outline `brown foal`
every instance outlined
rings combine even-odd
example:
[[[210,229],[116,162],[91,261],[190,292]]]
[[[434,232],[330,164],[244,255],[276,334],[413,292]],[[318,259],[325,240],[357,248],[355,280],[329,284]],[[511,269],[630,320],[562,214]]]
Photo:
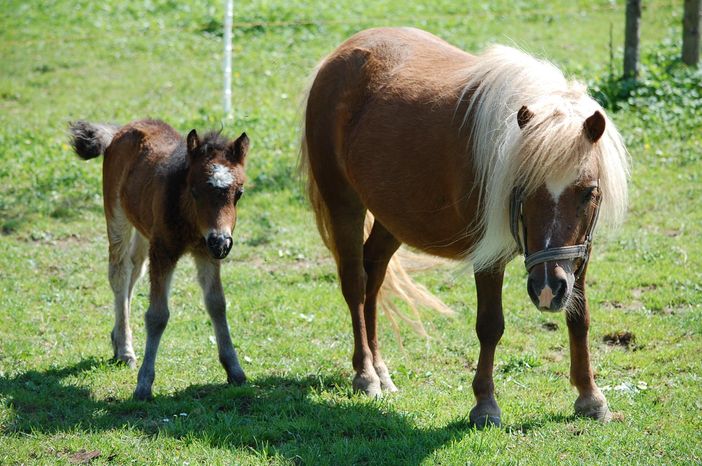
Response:
[[[135,368],[136,362],[129,321],[131,300],[134,286],[143,273],[146,259],[149,258],[150,302],[145,318],[147,336],[145,353],[134,394],[135,399],[151,399],[155,370],[154,366],[160,340],[169,319],[168,296],[173,271],[179,259],[187,252],[193,256],[206,307],[214,326],[220,361],[226,372],[229,383],[242,384],[246,379],[232,344],[226,316],[226,304],[220,276],[220,263],[228,254],[233,244],[231,236],[236,222],[237,203],[243,193],[244,165],[249,145],[246,134],[231,142],[216,133],[209,133],[201,139],[193,129],[185,140],[170,126],[160,121],[140,120],[121,127],[79,121],[71,124],[72,142],[76,153],[85,160],[103,155],[103,195],[109,245],[109,281],[115,297],[115,323],[111,336],[115,359]]]

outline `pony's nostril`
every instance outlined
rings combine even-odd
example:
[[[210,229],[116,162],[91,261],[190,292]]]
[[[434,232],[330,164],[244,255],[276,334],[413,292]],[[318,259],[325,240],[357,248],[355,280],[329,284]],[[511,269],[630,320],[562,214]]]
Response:
[[[562,298],[565,293],[567,289],[567,281],[564,279],[557,279],[554,284],[553,291],[554,296],[557,298]]]

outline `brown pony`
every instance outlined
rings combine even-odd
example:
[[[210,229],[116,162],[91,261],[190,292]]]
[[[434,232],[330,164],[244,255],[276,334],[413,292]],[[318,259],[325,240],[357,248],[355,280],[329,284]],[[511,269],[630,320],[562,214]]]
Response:
[[[231,341],[226,315],[226,304],[220,277],[220,260],[227,256],[233,244],[231,235],[236,222],[237,203],[243,193],[244,165],[250,141],[244,132],[237,140],[230,142],[217,133],[209,133],[200,139],[194,129],[189,133],[186,141],[170,126],[160,121],[139,120],[122,127],[78,121],[71,124],[72,143],[76,153],[85,160],[103,155],[103,195],[109,245],[109,279],[115,298],[115,323],[111,336],[115,359],[125,362],[131,367],[137,366],[129,322],[130,306],[134,285],[143,273],[146,257],[150,264],[150,304],[145,316],[147,336],[145,353],[134,395],[136,399],[151,399],[155,372],[154,365],[160,339],[170,317],[167,301],[173,271],[180,257],[187,252],[192,253],[197,269],[198,281],[203,290],[205,304],[215,330],[220,361],[226,372],[229,383],[242,384],[246,379]]]
[[[587,94],[584,85],[566,80],[557,67],[511,48],[496,45],[475,57],[426,32],[409,28],[364,30],[344,43],[320,64],[308,93],[302,141],[301,165],[308,178],[308,191],[322,238],[336,258],[343,295],[351,312],[354,337],[354,388],[373,397],[396,389],[377,346],[376,311],[379,291],[387,285],[409,300],[428,301],[426,291],[413,286],[394,255],[402,243],[435,256],[472,262],[478,298],[476,329],[481,348],[473,386],[476,402],[469,418],[476,425],[499,424],[501,413],[494,396],[493,369],[495,348],[504,330],[501,292],[505,265],[521,251],[526,255],[529,296],[539,309],[549,311],[565,310],[570,339],[571,381],[580,393],[575,404],[576,413],[605,421],[611,418],[606,401],[594,380],[588,348],[589,311],[584,287],[591,235],[598,216],[615,225],[626,211],[628,156],[617,131],[602,109]],[[364,242],[364,221],[373,226]]]

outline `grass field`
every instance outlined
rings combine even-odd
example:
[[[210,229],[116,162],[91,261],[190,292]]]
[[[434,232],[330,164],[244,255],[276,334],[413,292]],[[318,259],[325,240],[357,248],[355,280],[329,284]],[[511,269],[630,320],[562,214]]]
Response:
[[[600,84],[610,69],[610,25],[619,70],[625,2],[601,1],[336,1],[333,6],[275,0],[236,2],[234,45],[234,118],[223,123],[230,136],[246,130],[252,141],[247,192],[241,202],[234,248],[223,270],[233,337],[250,382],[244,387],[227,387],[189,258],[177,270],[171,297],[171,319],[160,348],[153,402],[131,401],[137,372],[111,363],[112,298],[106,275],[107,244],[102,213],[100,161],[82,162],[69,151],[65,129],[70,119],[121,122],[148,116],[166,120],[180,130],[218,128],[221,120],[221,5],[202,0],[68,1],[27,2],[4,0],[0,8],[0,464],[100,463],[175,464],[677,464],[702,462],[702,151],[700,73],[685,73],[686,89],[661,84],[657,55],[677,46],[683,6],[673,1],[644,2],[641,54],[651,60],[643,75],[648,87],[611,116],[625,136],[633,161],[630,215],[621,231],[599,235],[588,275],[592,316],[591,343],[598,384],[603,387],[617,421],[604,425],[572,416],[575,392],[568,383],[568,339],[563,316],[538,313],[529,302],[521,260],[508,267],[504,295],[506,332],[497,350],[496,391],[503,413],[502,429],[472,430],[466,417],[473,404],[471,382],[479,350],[474,331],[476,298],[472,277],[462,268],[438,270],[418,277],[458,312],[457,319],[423,316],[432,338],[427,341],[404,329],[402,350],[385,319],[381,319],[383,353],[400,392],[376,402],[351,391],[351,326],[328,252],[322,247],[295,173],[300,96],[313,66],[345,38],[364,27],[414,24],[474,52],[493,42],[514,43],[552,60],[575,77]],[[138,357],[143,352],[144,332],[141,316],[149,303],[146,279],[138,286],[132,325]],[[632,331],[637,339],[628,348],[604,344],[603,336],[616,331]]]

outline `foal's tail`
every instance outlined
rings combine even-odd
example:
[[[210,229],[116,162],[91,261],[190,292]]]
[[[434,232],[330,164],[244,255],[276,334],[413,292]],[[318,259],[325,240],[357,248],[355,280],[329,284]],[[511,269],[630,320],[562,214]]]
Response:
[[[455,315],[454,311],[423,286],[415,282],[409,275],[408,271],[426,270],[435,267],[441,260],[424,255],[416,254],[401,247],[390,260],[384,281],[378,295],[378,303],[389,320],[401,344],[398,322],[398,318],[408,324],[421,336],[428,337],[425,327],[422,323],[418,309],[422,307],[429,308],[445,315]],[[299,169],[301,174],[306,180],[307,192],[321,237],[326,246],[330,251],[334,252],[331,229],[331,216],[328,208],[321,194],[311,169],[303,119]],[[367,212],[364,225],[364,237],[367,238],[370,233],[374,220],[373,214]],[[392,300],[394,296],[406,302],[411,310],[411,317],[402,311]]]
[[[69,130],[71,137],[71,145],[78,156],[84,160],[92,159],[104,154],[105,150],[110,144],[119,127],[114,125],[93,123],[81,120],[69,123]]]

